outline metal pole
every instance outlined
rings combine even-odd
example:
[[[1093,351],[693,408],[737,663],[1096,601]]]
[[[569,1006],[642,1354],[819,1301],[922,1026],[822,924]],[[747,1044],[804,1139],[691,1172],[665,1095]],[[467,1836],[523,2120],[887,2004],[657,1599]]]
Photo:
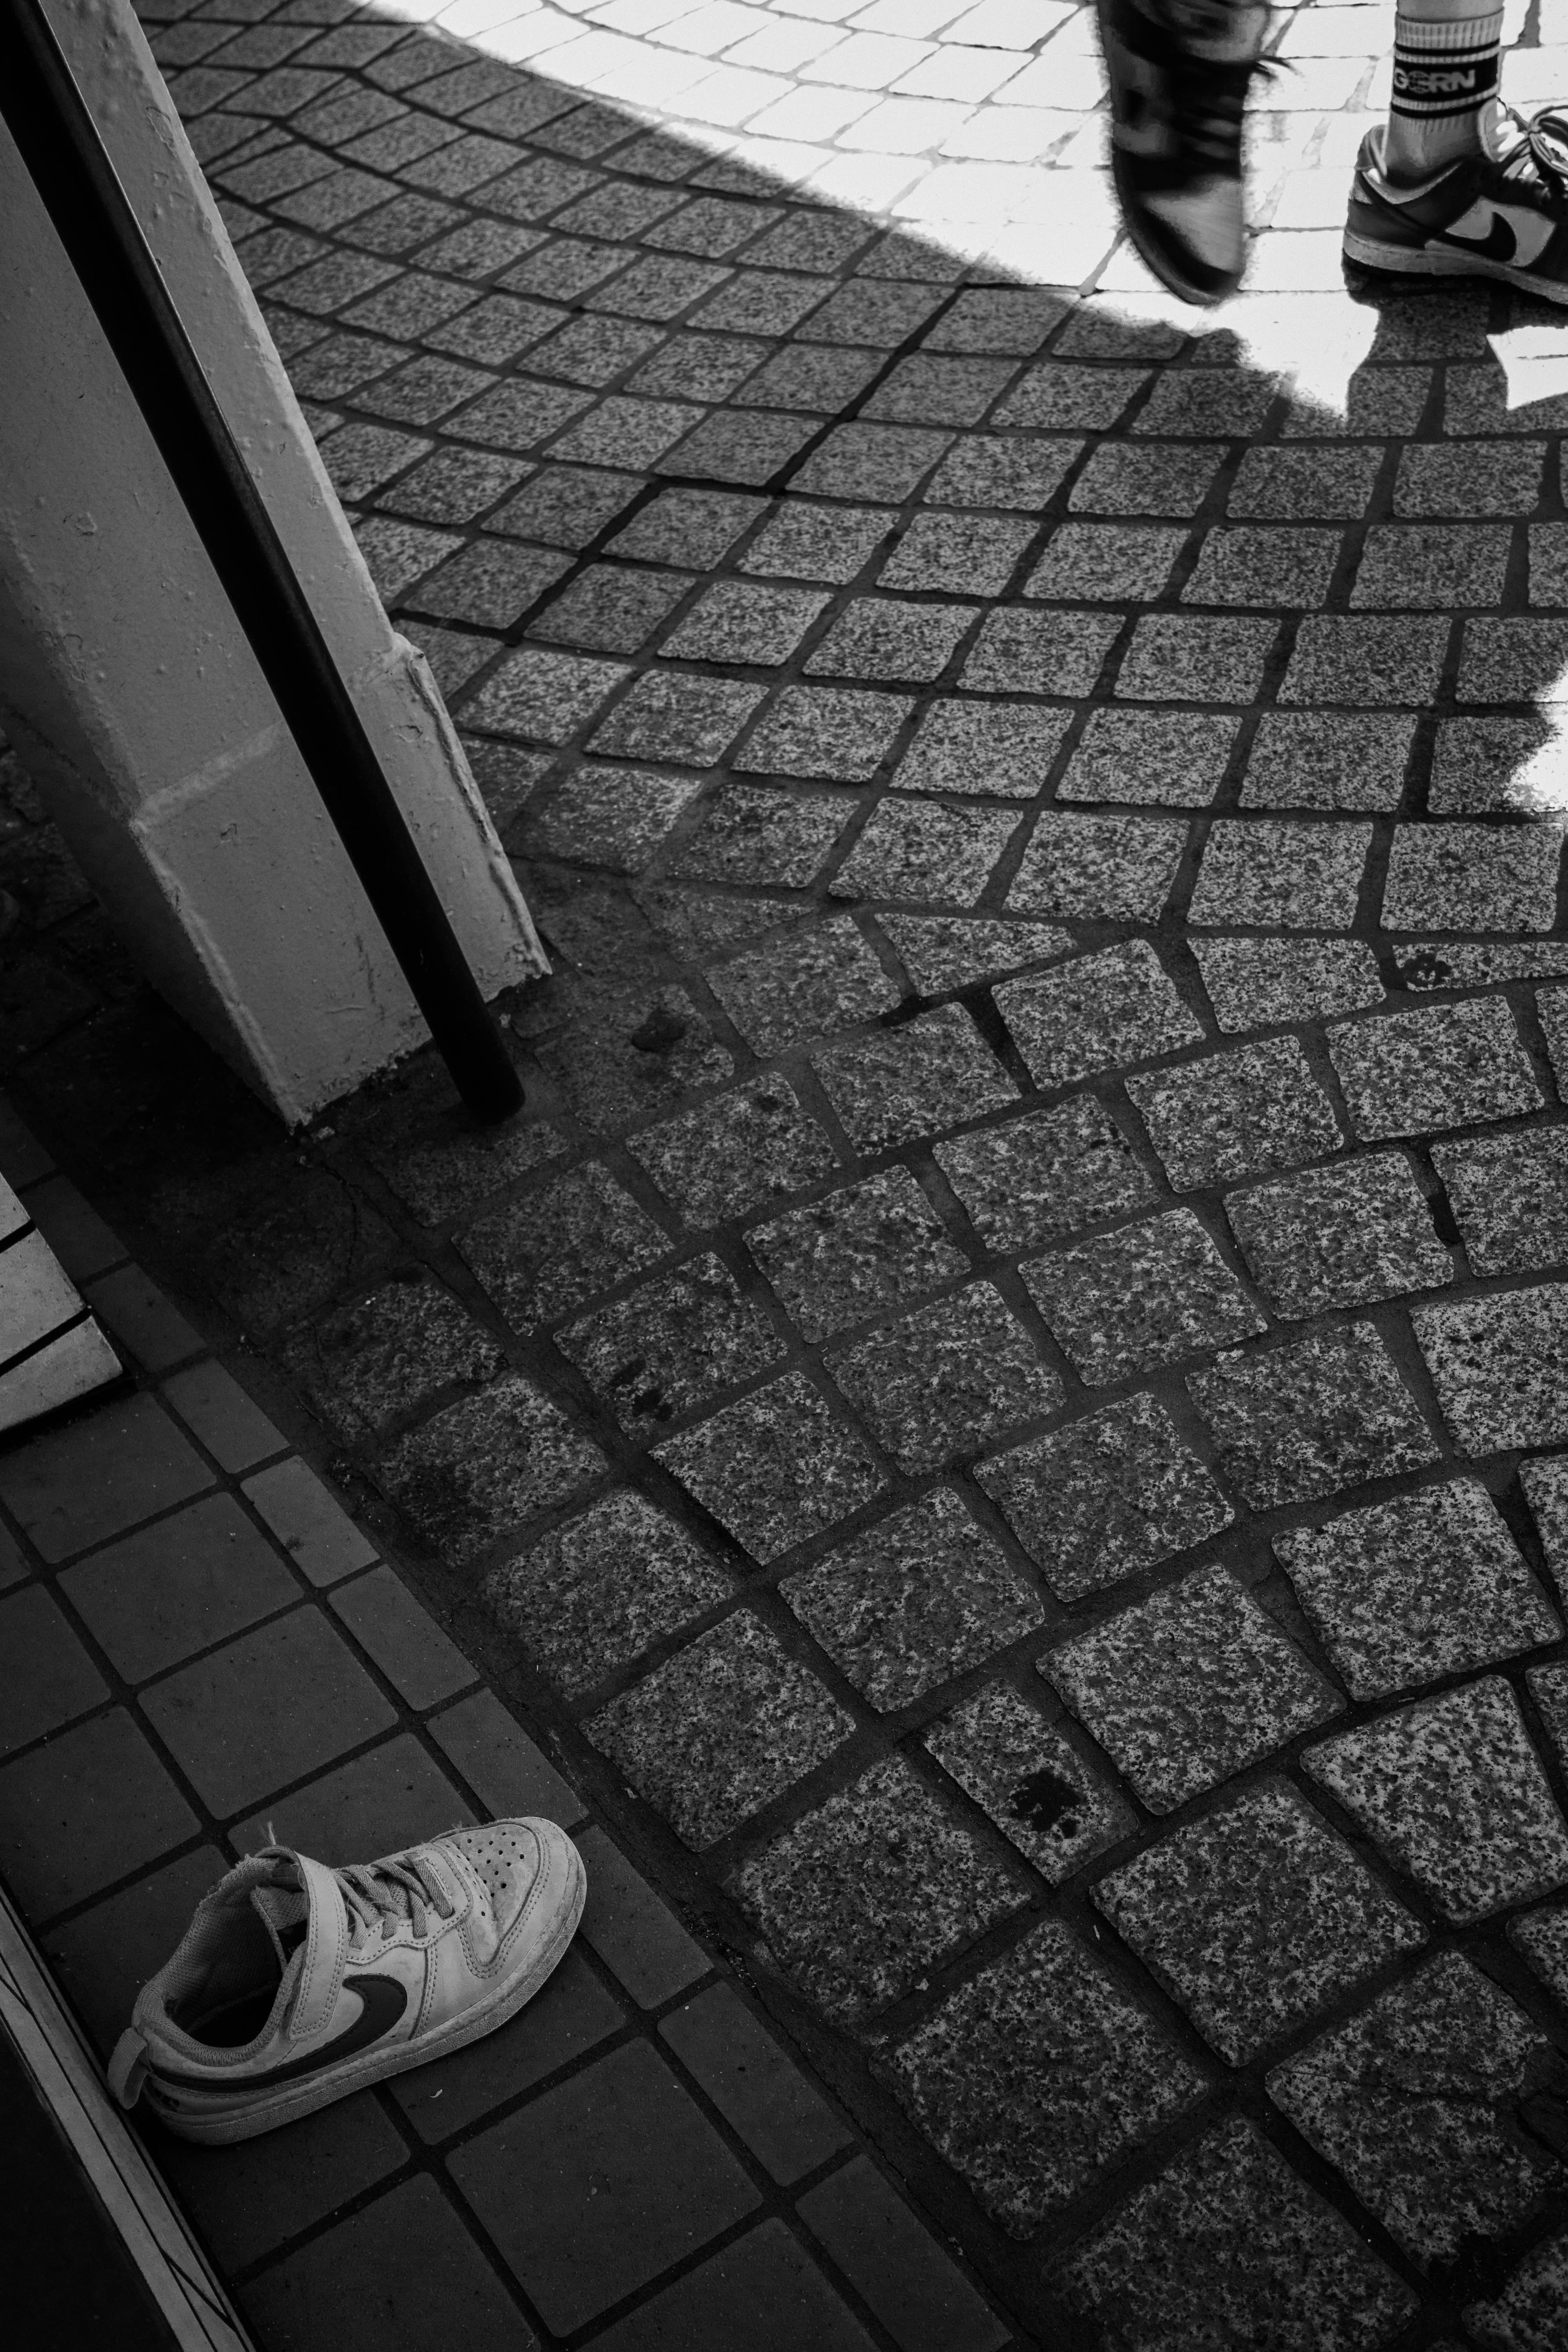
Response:
[[[509,1117],[522,1102],[521,1084],[289,557],[205,376],[70,68],[38,0],[0,0],[0,114],[18,149],[461,1097],[477,1119],[489,1123]]]

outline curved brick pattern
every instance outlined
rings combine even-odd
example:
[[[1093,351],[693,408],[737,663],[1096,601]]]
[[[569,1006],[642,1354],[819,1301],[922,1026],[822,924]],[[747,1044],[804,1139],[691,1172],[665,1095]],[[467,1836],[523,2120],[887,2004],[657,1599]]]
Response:
[[[1567,563],[1559,394],[1537,399],[1511,296],[1461,288],[1347,299],[1337,254],[1343,184],[1375,115],[1384,11],[1300,7],[1251,142],[1255,239],[1247,293],[1215,319],[1175,309],[1114,241],[1090,12],[1074,0],[449,9],[444,29],[332,1],[147,0],[148,25],[371,567],[399,625],[427,652],[556,966],[510,1013],[531,1107],[511,1131],[469,1134],[422,1065],[299,1155],[236,1150],[215,1176],[154,1179],[124,1149],[151,1230],[552,1692],[563,1738],[836,2047],[1029,2341],[1555,2345],[1564,2314],[1568,941],[1559,912]],[[743,2333],[763,2282],[795,2311],[830,2291],[739,2201],[734,2234],[605,2339]],[[72,951],[78,886],[0,845],[47,952],[28,1065],[63,1102],[50,1040],[87,1023],[108,961]],[[832,2308],[794,2324],[913,2346],[831,2234]],[[600,2326],[509,2238],[545,2325]],[[1556,49],[1514,56],[1509,84],[1531,104],[1560,95]],[[569,2116],[584,2182],[605,2124],[589,2103]]]

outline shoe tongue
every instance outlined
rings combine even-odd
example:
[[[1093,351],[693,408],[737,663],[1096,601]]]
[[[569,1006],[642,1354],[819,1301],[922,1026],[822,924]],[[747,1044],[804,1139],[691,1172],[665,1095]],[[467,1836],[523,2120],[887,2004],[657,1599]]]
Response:
[[[268,1934],[275,1953],[280,1974],[286,1972],[290,1961],[304,1943],[309,1925],[309,1904],[305,1893],[298,1885],[262,1885],[251,1889],[250,1900]]]

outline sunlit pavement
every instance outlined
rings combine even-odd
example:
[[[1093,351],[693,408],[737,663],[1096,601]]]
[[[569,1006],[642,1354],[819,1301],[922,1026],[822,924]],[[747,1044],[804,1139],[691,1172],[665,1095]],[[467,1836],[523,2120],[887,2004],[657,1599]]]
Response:
[[[511,1015],[531,1110],[510,1134],[467,1135],[432,1067],[285,1147],[209,1077],[202,1093],[19,801],[6,879],[28,909],[17,1098],[314,1448],[437,1609],[532,1715],[646,1871],[736,1966],[1020,2333],[1037,2345],[1554,2347],[1568,2340],[1564,2085],[1568,1453],[1568,992],[1560,895],[1568,557],[1557,431],[1568,412],[1568,325],[1499,290],[1346,290],[1338,242],[1352,157],[1385,90],[1391,10],[1321,5],[1287,16],[1251,140],[1257,236],[1247,289],[1218,314],[1179,311],[1116,241],[1090,16],[1062,5],[457,6],[422,30],[405,10],[206,5],[146,23],[378,585],[439,677],[556,965]],[[554,2337],[622,2347],[741,2341],[718,2281],[734,2212],[565,2324],[541,2310],[494,2180],[528,2138],[528,2102],[438,2189]],[[976,2302],[944,2326],[877,2307],[826,2252],[851,2342],[972,2352],[1004,2336]],[[1510,10],[1505,92],[1528,108],[1568,93],[1562,0]],[[307,2253],[284,2234],[252,2295],[274,2326]]]

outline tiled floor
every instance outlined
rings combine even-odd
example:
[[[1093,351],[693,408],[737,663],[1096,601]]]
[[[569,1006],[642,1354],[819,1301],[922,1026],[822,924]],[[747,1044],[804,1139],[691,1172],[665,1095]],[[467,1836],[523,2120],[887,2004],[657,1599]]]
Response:
[[[148,0],[153,37],[383,593],[434,664],[549,941],[556,974],[510,1010],[531,1109],[512,1131],[473,1136],[426,1065],[285,1144],[135,984],[19,784],[3,877],[26,908],[5,972],[17,1094],[102,1211],[349,1501],[368,1549],[341,1562],[314,1486],[136,1288],[70,1188],[34,1180],[158,1356],[129,1469],[34,1513],[47,1565],[28,1622],[68,1727],[6,1769],[45,1805],[72,1770],[113,1778],[123,1821],[40,1853],[41,1906],[89,1904],[122,1849],[183,1905],[204,1838],[279,1827],[373,1843],[386,1790],[487,1802],[488,1733],[454,1655],[371,1559],[395,1553],[442,1627],[552,1741],[557,1762],[977,2267],[1026,2340],[1150,2352],[1187,2346],[1558,2347],[1568,2336],[1568,1678],[1559,1604],[1568,1593],[1568,1022],[1560,866],[1568,542],[1561,478],[1568,333],[1501,292],[1346,294],[1337,246],[1348,166],[1384,84],[1384,9],[1306,6],[1289,17],[1252,141],[1258,236],[1247,294],[1210,320],[1175,311],[1114,243],[1089,24],[1066,5],[454,5],[435,30],[331,0]],[[232,2167],[216,2231],[267,2313],[351,2313],[334,2238],[373,2268],[420,2228],[527,2294],[534,2326],[619,2346],[734,2339],[764,2305],[784,2341],[836,2341],[805,2247],[874,2340],[959,2347],[966,2328],[869,2216],[883,2176],[858,2157],[782,2176],[747,2120],[742,2057],[703,2075],[708,1993],[631,1894],[559,1992],[574,2072],[522,2071],[500,2118],[452,2083],[451,2141],[401,2099],[326,2119],[285,2179]],[[126,1627],[81,1551],[226,1505],[257,1535],[216,1597],[193,1539],[179,1600]],[[1558,0],[1513,10],[1505,87],[1532,105],[1568,83]],[[598,2263],[651,2290],[635,2319],[584,2309],[577,2234],[595,2182],[616,2182]],[[548,2143],[551,2226],[531,2234],[497,2182]],[[721,2250],[679,2254],[699,2186]],[[262,1528],[297,1537],[287,1610]],[[253,1707],[285,1677],[299,1704],[273,1727]],[[153,1895],[116,1893],[132,1950]],[[628,2108],[683,2156],[652,2165]]]
[[[238,2296],[261,2347],[446,2347],[465,2328],[510,2351],[564,2336],[616,2345],[943,2345],[986,2352],[1012,2339],[742,1994],[605,1835],[572,1786],[186,1321],[98,1222],[53,1225],[68,1266],[102,1268],[91,1296],[136,1370],[121,1390],[0,1454],[0,1867],[101,2051],[113,2044],[138,1984],[174,1948],[194,1903],[234,1856],[276,1836],[334,1862],[372,1855],[456,1822],[506,1812],[543,1812],[574,1829],[588,1863],[592,1888],[579,1942],[537,2002],[484,2043],[244,2148],[193,2150],[145,2123],[147,2140]],[[65,1188],[1,1104],[0,1155],[35,1179],[21,1199],[47,1210]],[[908,2287],[923,2275],[947,2334],[930,2338]]]

